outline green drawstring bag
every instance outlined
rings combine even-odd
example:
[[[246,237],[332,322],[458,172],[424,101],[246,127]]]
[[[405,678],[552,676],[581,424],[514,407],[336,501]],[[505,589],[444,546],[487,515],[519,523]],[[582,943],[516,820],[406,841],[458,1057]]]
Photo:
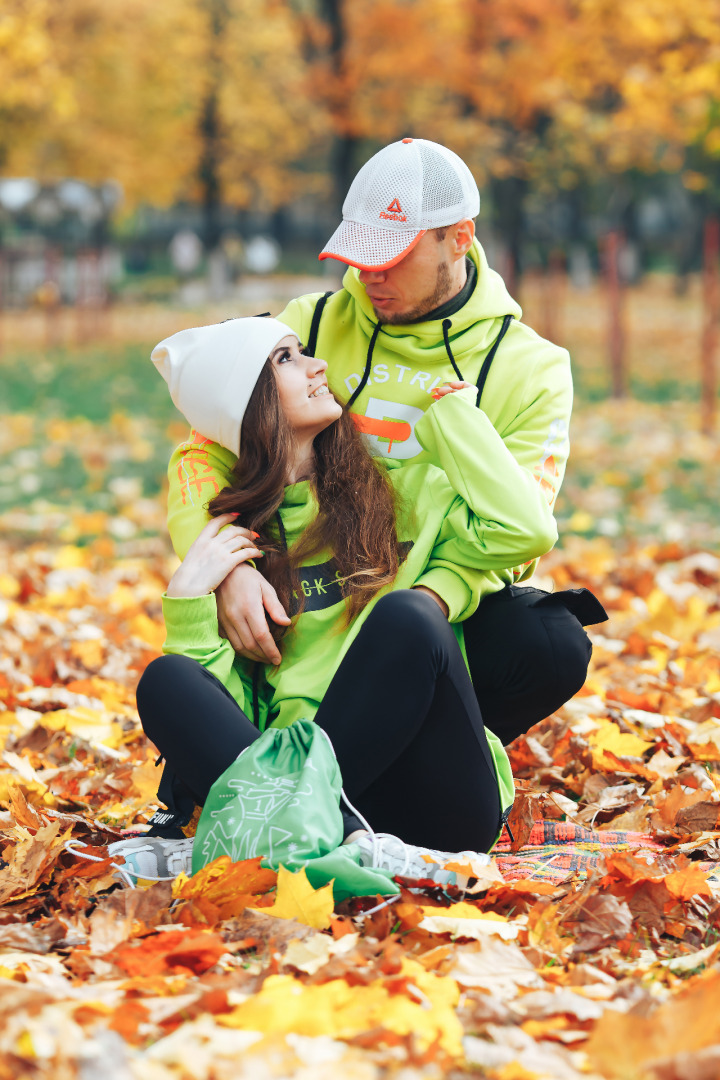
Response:
[[[193,845],[192,874],[220,856],[229,856],[234,862],[262,856],[264,865],[276,869],[281,865],[294,872],[305,868],[309,882],[316,889],[332,881],[336,903],[347,897],[397,893],[397,887],[387,872],[361,866],[355,845],[342,846],[343,821],[340,809],[342,779],[331,743],[324,731],[311,721],[301,720],[286,728],[269,728],[234,761],[211,787],[201,815]]]

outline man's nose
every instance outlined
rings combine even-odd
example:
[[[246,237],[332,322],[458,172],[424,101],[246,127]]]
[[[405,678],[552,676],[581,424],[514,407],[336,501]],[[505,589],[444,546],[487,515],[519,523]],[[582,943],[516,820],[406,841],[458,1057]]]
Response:
[[[381,270],[370,270],[364,269],[359,272],[359,279],[362,284],[365,285],[377,283],[385,278],[385,271]]]

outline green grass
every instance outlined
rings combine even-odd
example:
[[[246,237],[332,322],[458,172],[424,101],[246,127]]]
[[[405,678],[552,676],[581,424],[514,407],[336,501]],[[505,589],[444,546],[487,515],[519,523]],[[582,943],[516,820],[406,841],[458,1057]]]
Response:
[[[4,357],[0,363],[0,398],[5,413],[31,412],[40,417],[58,416],[68,419],[81,416],[95,423],[103,423],[118,411],[168,421],[178,416],[170,400],[165,382],[156,371],[149,359],[151,347],[134,345],[116,346],[110,348],[60,349],[43,352],[17,352]]]
[[[188,428],[172,404],[165,383],[149,361],[150,344],[7,351],[0,356],[0,528],[42,530],[44,522],[61,512],[70,521],[73,514],[99,510],[111,517],[135,518],[135,535],[151,535],[163,526],[163,514],[136,510],[139,499],[156,500],[164,487],[169,453]],[[697,440],[696,384],[659,372],[632,379],[632,398],[622,402],[609,401],[600,371],[576,366],[577,399],[572,428],[572,454],[557,511],[562,538],[578,532],[585,536],[673,538],[679,528],[703,546],[720,539],[720,464],[718,448]],[[18,513],[29,514],[35,524],[17,524]]]

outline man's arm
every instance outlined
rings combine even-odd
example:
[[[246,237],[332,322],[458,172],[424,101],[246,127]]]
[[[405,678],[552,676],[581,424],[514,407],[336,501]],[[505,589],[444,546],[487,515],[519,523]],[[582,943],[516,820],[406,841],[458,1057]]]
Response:
[[[416,427],[418,439],[463,501],[450,512],[428,568],[419,582],[440,595],[449,605],[453,621],[470,616],[484,594],[523,576],[523,564],[528,567],[555,542],[557,534],[551,506],[561,479],[567,454],[566,421],[571,398],[569,375],[564,378],[542,381],[537,396],[530,391],[524,408],[519,408],[508,431],[501,437],[482,410],[475,408],[475,388],[440,395]],[[476,516],[481,527],[473,534],[468,533],[467,508]],[[552,427],[558,431],[557,461],[553,459]],[[555,356],[562,361],[563,355],[558,349]]]

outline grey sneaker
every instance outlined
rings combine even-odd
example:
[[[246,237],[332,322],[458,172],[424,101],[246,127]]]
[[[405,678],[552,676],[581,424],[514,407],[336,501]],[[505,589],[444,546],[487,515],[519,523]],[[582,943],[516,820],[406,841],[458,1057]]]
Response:
[[[491,860],[489,855],[470,851],[455,853],[450,853],[408,844],[390,833],[370,833],[354,841],[359,849],[361,865],[388,871],[391,875],[416,879],[428,879],[438,885],[454,885],[461,889],[467,887],[472,874],[465,875],[444,868],[447,863],[471,863],[477,866],[488,865]]]
[[[120,856],[124,859],[124,864],[118,865],[118,876],[132,886],[136,886],[139,880],[150,882],[175,879],[181,872],[191,874],[193,838],[171,839],[156,837],[141,836],[112,843],[108,848],[108,855],[115,860]]]

